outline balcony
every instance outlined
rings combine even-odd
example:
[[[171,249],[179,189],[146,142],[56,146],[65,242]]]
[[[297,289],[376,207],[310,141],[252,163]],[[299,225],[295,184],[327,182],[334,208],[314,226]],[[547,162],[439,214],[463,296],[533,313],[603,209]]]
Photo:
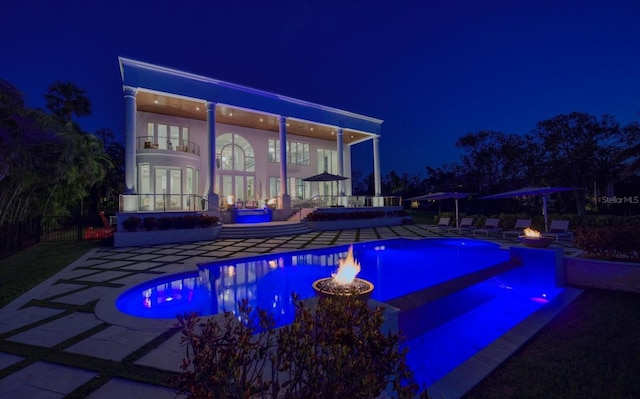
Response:
[[[136,148],[138,152],[155,151],[176,151],[185,152],[200,157],[200,146],[192,141],[184,140],[173,140],[168,137],[159,137],[155,138],[144,136],[140,136],[136,138]]]

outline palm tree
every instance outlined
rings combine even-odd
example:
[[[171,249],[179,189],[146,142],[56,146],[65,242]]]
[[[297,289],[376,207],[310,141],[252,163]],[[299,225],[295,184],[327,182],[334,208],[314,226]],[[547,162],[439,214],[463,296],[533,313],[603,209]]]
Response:
[[[85,90],[76,86],[70,82],[64,83],[56,80],[49,88],[48,91],[44,96],[47,103],[46,107],[53,113],[54,117],[64,123],[68,123],[72,121],[72,115],[74,114],[78,117],[91,115],[91,104],[86,94]]]

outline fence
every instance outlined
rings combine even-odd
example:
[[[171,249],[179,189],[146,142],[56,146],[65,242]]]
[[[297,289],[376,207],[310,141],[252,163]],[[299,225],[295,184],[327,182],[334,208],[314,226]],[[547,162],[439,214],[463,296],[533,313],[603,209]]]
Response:
[[[44,216],[8,225],[0,226],[0,259],[11,255],[39,242],[63,242],[78,241],[88,239],[100,239],[109,237],[112,230],[100,232],[106,228],[99,217],[77,216]]]

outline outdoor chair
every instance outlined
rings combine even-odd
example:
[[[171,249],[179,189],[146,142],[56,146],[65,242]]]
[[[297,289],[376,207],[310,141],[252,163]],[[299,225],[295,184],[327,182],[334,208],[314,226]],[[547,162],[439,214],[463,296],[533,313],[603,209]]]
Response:
[[[477,228],[473,229],[473,234],[475,237],[476,233],[481,233],[487,236],[490,234],[496,234],[502,230],[499,227],[499,219],[497,218],[488,218],[485,223],[484,227],[480,228]]]
[[[474,229],[473,224],[473,220],[472,216],[467,218],[463,218],[460,222],[459,227],[450,228],[448,231],[451,232],[456,232],[460,234],[471,231]]]
[[[427,230],[445,230],[449,228],[450,218],[451,217],[441,217],[437,225],[427,227]]]
[[[532,221],[531,219],[517,219],[514,228],[510,230],[507,230],[503,231],[503,238],[507,238],[507,236],[519,236],[524,234],[524,229],[529,228],[530,228]]]
[[[554,238],[557,243],[560,239],[565,237],[572,238],[573,234],[569,229],[569,220],[555,220],[552,221],[548,232],[542,234],[542,236],[547,237]]]

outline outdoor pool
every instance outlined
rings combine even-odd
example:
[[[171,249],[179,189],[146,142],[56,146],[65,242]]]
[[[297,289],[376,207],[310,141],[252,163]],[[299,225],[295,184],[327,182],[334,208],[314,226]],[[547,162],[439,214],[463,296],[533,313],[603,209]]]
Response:
[[[406,338],[405,342],[409,349],[408,361],[419,382],[430,386],[552,300],[563,291],[555,285],[555,251],[519,248],[505,249],[494,243],[471,239],[394,239],[390,240],[353,244],[353,254],[362,269],[358,277],[371,281],[375,286],[372,298],[399,308],[398,327]],[[157,319],[175,319],[176,314],[195,312],[203,316],[237,310],[238,301],[247,297],[251,306],[272,311],[279,326],[291,322],[294,312],[292,291],[303,299],[315,296],[311,286],[314,280],[330,276],[336,269],[339,259],[346,257],[349,245],[328,248],[305,250],[218,261],[200,265],[200,271],[169,275],[140,284],[124,292],[115,303],[119,311],[137,317]],[[515,252],[518,262],[511,260]]]
[[[273,310],[279,324],[285,324],[291,321],[294,309],[291,293],[295,292],[303,299],[314,297],[312,282],[318,279],[328,277],[336,270],[339,259],[346,257],[349,246],[330,247],[213,262],[199,266],[201,270],[164,276],[133,287],[118,298],[116,305],[121,312],[142,318],[175,318],[176,314],[187,312],[196,312],[202,316],[217,314],[226,311],[235,311],[239,300],[248,297],[251,307]],[[477,240],[447,239],[433,239],[419,240],[395,239],[353,245],[354,258],[362,265],[359,277],[370,281],[376,286],[371,298],[386,302],[439,283],[509,260],[509,252],[500,248],[497,244]]]

